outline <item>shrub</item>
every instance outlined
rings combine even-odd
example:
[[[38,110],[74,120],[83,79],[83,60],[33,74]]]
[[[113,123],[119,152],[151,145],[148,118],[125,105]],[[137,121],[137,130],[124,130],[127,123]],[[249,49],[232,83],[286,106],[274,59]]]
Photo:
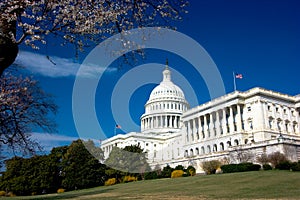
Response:
[[[272,170],[272,166],[268,164],[264,164],[263,166],[263,170]]]
[[[203,169],[206,173],[207,174],[215,174],[216,171],[221,165],[220,161],[216,160],[211,160],[213,161],[207,161],[202,163],[202,167]]]
[[[232,173],[237,172],[254,171],[258,171],[261,167],[260,165],[251,163],[242,163],[238,164],[233,164],[225,165],[221,166],[221,168],[224,174],[225,173]]]
[[[181,165],[177,165],[175,168],[175,170],[181,170],[185,171],[184,167]]]
[[[137,181],[137,177],[131,176],[124,176],[123,179],[124,184],[125,183],[130,182]]]
[[[186,169],[187,175],[188,176],[192,176],[196,175],[196,169],[192,166],[188,166],[187,171]]]
[[[116,182],[116,178],[112,178],[108,179],[106,182],[105,180],[105,184],[103,185],[108,186],[116,184],[117,180]]]
[[[275,167],[275,169],[284,170],[290,170],[292,166],[292,163],[289,161],[281,161],[283,162],[279,162]]]
[[[151,171],[153,172],[149,172],[145,173],[144,177],[146,181],[147,180],[152,179],[157,179],[158,177],[158,175],[156,171]]]
[[[257,156],[257,161],[261,164],[263,165],[268,164],[269,160],[268,156],[264,153],[262,154],[258,157]]]
[[[57,190],[57,193],[64,193],[65,191],[65,189],[61,188]]]
[[[300,171],[300,165],[299,160],[297,164],[297,162],[292,163],[291,170],[294,171]]]
[[[175,170],[168,165],[165,167],[164,167],[161,173],[161,177],[164,178],[170,178],[171,177],[171,173]]]
[[[171,178],[175,178],[182,177],[184,173],[184,171],[182,170],[174,170],[171,174]]]
[[[6,196],[6,192],[4,191],[0,191],[0,198],[2,196]]]

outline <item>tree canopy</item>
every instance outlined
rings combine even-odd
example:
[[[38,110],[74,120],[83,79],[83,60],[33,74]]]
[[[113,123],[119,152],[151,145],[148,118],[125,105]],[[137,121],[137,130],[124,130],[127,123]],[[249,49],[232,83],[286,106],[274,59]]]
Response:
[[[6,170],[0,178],[0,190],[10,191],[17,195],[27,195],[48,193],[52,193],[63,187],[68,190],[71,190],[98,186],[103,184],[105,180],[105,165],[101,164],[98,160],[89,153],[81,140],[73,141],[71,145],[53,148],[49,155],[36,155],[30,158],[14,157],[6,161]],[[98,146],[93,148],[98,148],[100,152],[101,150]],[[91,141],[90,144],[92,146]]]
[[[130,145],[132,146],[127,146],[122,149],[118,148],[119,147],[114,147],[111,152],[108,159],[106,159],[105,163],[107,166],[112,168],[123,172],[134,173],[143,173],[151,170],[147,161],[146,154],[140,147],[141,146],[134,145]]]

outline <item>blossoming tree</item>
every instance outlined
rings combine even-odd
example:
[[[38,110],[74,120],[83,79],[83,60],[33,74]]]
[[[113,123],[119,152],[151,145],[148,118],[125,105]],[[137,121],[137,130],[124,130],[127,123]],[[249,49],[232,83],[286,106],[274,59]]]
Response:
[[[41,44],[46,44],[45,36],[49,34],[54,34],[63,38],[64,42],[74,43],[80,49],[84,47],[88,42],[92,41],[97,42],[102,40],[106,37],[123,31],[138,27],[153,26],[170,26],[172,20],[180,20],[182,13],[186,12],[187,0],[0,0],[0,7],[0,74],[15,61],[18,51],[18,45],[24,43],[37,50]]]
[[[25,78],[8,73],[5,73],[0,80],[0,152],[3,150],[2,147],[26,154],[30,154],[35,153],[36,147],[39,147],[38,143],[33,140],[30,135],[33,131],[40,130],[47,132],[51,132],[55,131],[55,124],[52,116],[56,113],[57,109],[52,97],[41,89],[38,82],[28,77]]]

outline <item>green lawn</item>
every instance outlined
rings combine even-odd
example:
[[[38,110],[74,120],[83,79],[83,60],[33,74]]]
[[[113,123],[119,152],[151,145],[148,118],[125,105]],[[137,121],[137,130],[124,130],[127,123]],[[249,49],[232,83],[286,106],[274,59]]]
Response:
[[[210,175],[206,176],[202,175],[190,177],[171,179],[164,179],[141,181],[111,186],[105,186],[83,190],[61,193],[63,194],[55,194],[27,197],[21,197],[9,198],[12,199],[112,199],[116,200],[121,199],[174,199],[180,200],[191,199],[266,199],[300,199],[300,172],[280,171],[272,171],[265,171]]]

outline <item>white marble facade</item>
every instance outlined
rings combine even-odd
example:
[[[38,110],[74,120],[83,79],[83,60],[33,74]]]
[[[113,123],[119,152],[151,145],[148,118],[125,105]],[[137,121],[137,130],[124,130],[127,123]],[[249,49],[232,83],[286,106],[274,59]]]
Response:
[[[139,144],[148,154],[148,161],[152,167],[159,165],[162,167],[168,164],[173,167],[179,164],[186,166],[191,165],[197,168],[197,172],[201,172],[201,162],[216,159],[220,160],[225,159],[230,162],[240,162],[235,155],[241,152],[247,152],[251,157],[252,162],[256,162],[256,157],[264,153],[269,154],[276,151],[279,151],[286,154],[290,159],[295,161],[300,159],[300,119],[299,115],[300,107],[300,95],[292,96],[260,88],[254,88],[244,92],[236,91],[210,101],[196,107],[190,109],[188,103],[185,99],[183,91],[171,81],[171,72],[167,66],[163,73],[163,81],[152,92],[145,106],[145,112],[141,117],[141,133],[133,132],[122,135],[117,135],[102,142],[101,146],[104,151],[105,158],[107,158],[113,146],[123,147],[130,145]]]

